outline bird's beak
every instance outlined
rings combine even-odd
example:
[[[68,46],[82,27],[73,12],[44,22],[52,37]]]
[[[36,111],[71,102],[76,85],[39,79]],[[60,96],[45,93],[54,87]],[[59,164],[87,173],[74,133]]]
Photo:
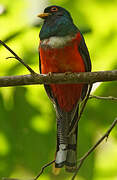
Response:
[[[37,17],[39,17],[43,19],[44,19],[50,15],[52,14],[50,13],[40,13],[42,14],[38,14]]]

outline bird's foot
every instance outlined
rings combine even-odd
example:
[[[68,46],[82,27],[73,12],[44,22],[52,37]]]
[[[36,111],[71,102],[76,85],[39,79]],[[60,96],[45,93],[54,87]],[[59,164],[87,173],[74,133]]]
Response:
[[[66,75],[72,74],[72,72],[65,72],[65,76]]]

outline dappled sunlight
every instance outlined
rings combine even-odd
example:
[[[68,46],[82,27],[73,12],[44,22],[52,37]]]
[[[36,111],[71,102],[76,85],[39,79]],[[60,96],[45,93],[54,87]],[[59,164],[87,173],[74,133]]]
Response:
[[[100,86],[101,82],[96,82],[98,83],[93,84],[92,91],[91,89],[91,94],[95,92],[98,87]]]
[[[46,94],[42,85],[41,86],[37,85],[32,86],[34,85],[31,86],[26,89],[28,90],[26,94],[26,98],[29,103],[34,106],[40,110],[41,108],[41,111],[46,112],[50,111],[51,113],[52,111],[51,107],[50,109],[51,105],[51,101],[50,103],[49,99]]]
[[[43,134],[50,132],[52,129],[53,128],[51,118],[48,114],[44,114],[41,116],[42,115],[33,118],[30,123],[31,124],[31,128],[35,130],[40,133],[45,133]]]
[[[7,110],[11,110],[13,107],[13,102],[14,104],[13,97],[14,91],[14,87],[9,87],[11,88],[1,88],[0,91],[4,100],[4,105]],[[9,104],[9,102],[10,102],[10,103]]]
[[[43,175],[39,178],[37,179],[41,180],[51,180],[51,178],[47,175]]]
[[[32,173],[27,169],[21,165],[16,165],[13,170],[11,174],[10,173],[10,178],[17,178],[23,180],[29,180],[34,177],[33,173]]]
[[[107,179],[109,178],[113,180],[115,175],[116,178],[117,176],[117,169],[115,165],[117,164],[117,140],[111,137],[111,139],[109,136],[109,139],[101,145],[100,146],[97,151],[96,154],[96,165],[95,163],[96,170],[96,174],[101,177],[101,176],[105,178],[107,177]]]
[[[0,156],[4,156],[8,155],[8,154],[10,151],[10,146],[9,141],[8,141],[6,136],[4,136],[6,135],[1,132],[0,133]]]

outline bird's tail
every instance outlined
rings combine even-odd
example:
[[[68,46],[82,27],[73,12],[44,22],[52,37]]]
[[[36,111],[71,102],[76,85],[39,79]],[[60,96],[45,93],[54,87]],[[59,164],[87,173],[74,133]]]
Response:
[[[64,120],[59,118],[58,123],[57,121],[58,126],[57,141],[57,149],[55,163],[55,168],[60,168],[64,166],[65,164],[65,169],[70,172],[74,172],[76,170],[77,166],[77,135],[78,129],[76,129],[74,133],[69,136],[71,137],[68,137],[68,131],[69,123],[68,119],[64,119]],[[76,114],[73,121],[75,121],[77,116],[79,115],[77,114]]]
[[[73,172],[76,170],[77,166],[77,131],[76,129],[75,133],[70,136],[68,140],[68,147],[66,160],[65,167],[66,171]]]
[[[76,132],[69,137],[68,140],[68,144],[59,144],[59,148],[56,154],[56,158],[55,165],[56,168],[60,168],[64,166],[65,164],[65,167],[66,171],[73,172],[76,170],[77,166],[77,129]]]

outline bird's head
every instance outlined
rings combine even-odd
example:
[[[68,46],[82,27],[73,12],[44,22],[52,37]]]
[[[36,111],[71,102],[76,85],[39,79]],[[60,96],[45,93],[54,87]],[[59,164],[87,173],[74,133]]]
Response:
[[[44,13],[38,15],[38,17],[42,18],[43,20],[44,18],[44,23],[40,32],[40,38],[41,40],[44,39],[54,36],[62,36],[71,35],[75,34],[78,30],[76,26],[74,24],[71,16],[69,12],[65,9],[61,7],[54,5],[56,6],[50,6],[46,8],[45,7]]]

